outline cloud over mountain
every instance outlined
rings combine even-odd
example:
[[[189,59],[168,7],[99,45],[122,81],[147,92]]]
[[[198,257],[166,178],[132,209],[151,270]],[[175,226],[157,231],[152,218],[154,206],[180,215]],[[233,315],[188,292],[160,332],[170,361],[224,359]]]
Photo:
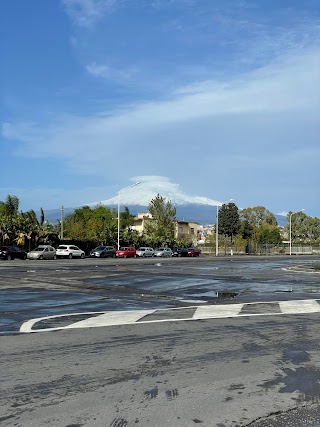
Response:
[[[197,204],[211,206],[221,205],[221,202],[202,196],[196,196],[190,195],[184,192],[179,184],[171,182],[169,178],[161,176],[137,176],[130,179],[132,181],[132,185],[124,188],[119,191],[121,204],[124,205],[135,205],[148,206],[151,200],[158,194],[170,201],[175,205]],[[118,195],[109,199],[90,204],[95,205],[99,203],[106,205],[116,205],[118,202]]]

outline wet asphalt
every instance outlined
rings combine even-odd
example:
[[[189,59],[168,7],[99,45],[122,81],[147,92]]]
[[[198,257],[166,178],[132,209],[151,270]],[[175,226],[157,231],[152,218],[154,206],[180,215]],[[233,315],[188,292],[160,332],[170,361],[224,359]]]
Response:
[[[299,427],[320,425],[320,363],[319,314],[250,317],[132,326],[33,334],[19,334],[19,327],[24,320],[56,314],[126,310],[146,308],[191,307],[202,304],[232,304],[244,302],[268,302],[320,298],[320,275],[311,268],[320,258],[307,257],[251,258],[231,257],[222,259],[114,260],[13,261],[0,263],[0,301],[2,384],[0,422],[2,426],[33,427],[48,425],[55,427],[85,426],[112,427],[155,426],[185,427],[199,425],[209,427],[253,426],[258,427]]]
[[[244,302],[262,302],[296,299],[320,298],[320,289],[319,276],[308,271],[317,261],[318,257],[290,257],[243,257],[147,259],[94,259],[34,261],[28,260],[24,261],[18,260],[0,262],[0,335],[17,333],[22,323],[32,318],[43,317],[69,313],[169,308],[174,307],[185,307],[202,304],[226,304]]]

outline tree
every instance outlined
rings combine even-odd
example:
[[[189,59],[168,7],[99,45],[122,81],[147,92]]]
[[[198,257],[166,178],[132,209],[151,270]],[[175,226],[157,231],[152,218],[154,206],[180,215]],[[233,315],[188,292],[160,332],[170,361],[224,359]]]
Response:
[[[245,219],[241,221],[241,224],[240,229],[243,239],[246,239],[244,240],[249,241],[251,238],[254,232],[254,228],[248,219]]]
[[[240,213],[240,219],[243,220],[247,220],[252,227],[257,226],[257,227],[263,224],[267,224],[277,226],[278,224],[276,218],[273,213],[272,213],[264,207],[262,206],[255,206],[257,207],[243,209]]]
[[[218,217],[218,233],[227,236],[231,238],[231,245],[233,241],[233,236],[240,232],[240,219],[239,215],[238,208],[235,204],[231,202],[227,204],[223,204],[219,210]]]
[[[166,201],[167,200],[158,194],[154,199],[152,199],[148,207],[148,211],[150,212],[151,216],[146,222],[145,233],[150,242],[154,245],[162,245],[166,244],[171,245],[174,240],[174,234],[176,218],[176,208],[172,204],[170,200]]]
[[[120,213],[120,228],[124,230],[130,228],[134,223],[134,215],[130,214],[129,208],[125,206],[124,209],[124,211]]]
[[[116,241],[117,227],[117,220],[115,212],[104,206],[99,205],[92,209],[88,205],[75,210],[73,214],[66,217],[64,224],[65,234],[69,239],[78,240],[85,242],[91,242],[94,244],[99,244],[114,243]]]
[[[260,226],[258,230],[258,241],[259,243],[270,244],[278,244],[282,242],[282,240],[279,229],[278,227],[270,224],[265,224],[261,226]]]
[[[289,235],[290,219],[291,216],[291,228],[292,242],[298,243],[305,242],[312,244],[317,243],[320,239],[320,218],[314,218],[307,216],[304,212],[300,211],[295,213],[289,212],[287,216],[288,221],[288,225],[286,227],[287,234]]]

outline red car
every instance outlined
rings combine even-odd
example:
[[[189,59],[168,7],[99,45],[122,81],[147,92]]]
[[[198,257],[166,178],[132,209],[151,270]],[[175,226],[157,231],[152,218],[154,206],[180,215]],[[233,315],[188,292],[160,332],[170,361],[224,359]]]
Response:
[[[196,248],[189,248],[187,249],[188,253],[188,256],[191,257],[199,257],[201,254],[201,250]]]
[[[136,257],[136,249],[133,247],[121,247],[120,249],[116,251],[116,256],[119,258],[125,258],[132,257]]]

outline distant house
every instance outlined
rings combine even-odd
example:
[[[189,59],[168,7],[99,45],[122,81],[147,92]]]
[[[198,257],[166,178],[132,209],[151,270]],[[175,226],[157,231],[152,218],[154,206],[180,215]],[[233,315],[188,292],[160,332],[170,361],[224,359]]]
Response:
[[[174,235],[176,239],[180,239],[185,238],[192,240],[193,245],[197,245],[198,241],[198,237],[200,228],[199,224],[196,222],[190,222],[181,220],[177,220],[175,224],[175,230]],[[145,228],[146,221],[153,218],[150,213],[139,213],[134,219],[134,223],[131,228],[137,231],[140,235],[144,232]]]

